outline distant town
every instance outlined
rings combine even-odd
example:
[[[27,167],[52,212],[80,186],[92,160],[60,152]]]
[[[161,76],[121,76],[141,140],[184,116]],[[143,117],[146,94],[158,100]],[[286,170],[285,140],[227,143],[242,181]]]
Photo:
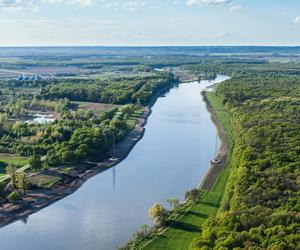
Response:
[[[19,76],[16,78],[16,80],[21,81],[36,80],[40,80],[43,78],[39,75],[37,74],[31,75],[27,75],[23,74]]]

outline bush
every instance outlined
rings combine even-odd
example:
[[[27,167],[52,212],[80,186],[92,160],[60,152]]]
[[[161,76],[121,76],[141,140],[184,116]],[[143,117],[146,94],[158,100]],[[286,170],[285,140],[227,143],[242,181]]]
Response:
[[[20,194],[18,193],[20,192],[15,191],[11,192],[8,196],[8,200],[12,203],[14,203],[20,200],[21,198]]]
[[[185,200],[188,201],[190,200],[194,202],[197,202],[200,197],[201,192],[200,190],[195,188],[196,189],[193,189],[189,191],[188,190],[185,194]]]

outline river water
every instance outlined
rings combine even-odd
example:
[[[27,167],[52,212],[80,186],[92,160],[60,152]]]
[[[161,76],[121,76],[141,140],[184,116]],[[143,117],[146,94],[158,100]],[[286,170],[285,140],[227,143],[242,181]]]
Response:
[[[165,203],[165,198],[176,197],[183,201],[185,191],[195,188],[208,169],[208,162],[214,157],[216,149],[216,129],[211,121],[200,93],[203,89],[212,84],[226,80],[228,77],[218,76],[216,80],[180,84],[179,86],[170,90],[165,97],[160,97],[154,106],[152,114],[149,118],[144,137],[134,148],[126,159],[115,167],[92,178],[73,194],[58,202],[30,216],[26,222],[19,221],[0,229],[0,249],[7,250],[58,250],[62,249],[71,250],[106,250],[115,249],[120,245],[128,240],[134,231],[142,224],[152,224],[147,213],[149,208],[156,202]]]

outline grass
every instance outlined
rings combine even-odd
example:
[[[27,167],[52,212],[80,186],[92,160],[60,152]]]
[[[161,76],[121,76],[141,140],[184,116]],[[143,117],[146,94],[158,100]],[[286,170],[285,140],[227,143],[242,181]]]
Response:
[[[224,107],[222,103],[217,97],[215,93],[216,92],[206,92],[207,99],[208,99],[210,103],[213,107],[217,114],[222,124],[225,129],[227,134],[227,138],[230,146],[232,148],[234,143],[233,139],[232,128],[229,115],[227,111],[223,109],[225,108]]]
[[[118,105],[108,104],[101,103],[89,102],[84,102],[72,101],[71,103],[76,105],[77,109],[91,110],[92,111],[97,115],[98,115],[101,113],[110,111],[114,109],[115,108],[119,107]]]
[[[61,167],[63,168],[59,168],[57,171],[58,173],[65,174],[69,174],[72,169],[72,167]]]
[[[179,250],[193,249],[192,243],[193,239],[199,237],[201,232],[201,226],[210,216],[214,216],[218,211],[221,205],[222,199],[224,195],[228,178],[230,174],[230,165],[227,161],[226,167],[222,171],[212,191],[204,191],[198,202],[194,203],[185,204],[183,208],[178,212],[179,216],[172,220],[171,226],[167,227],[163,232],[158,235],[151,235],[146,239],[137,245],[136,249],[140,249],[155,250],[166,249],[170,250],[174,249]],[[232,127],[231,127],[229,114],[225,111],[223,106],[216,96],[214,92],[207,92],[207,98],[216,111],[227,133],[228,139],[230,146],[229,158],[230,160],[230,155],[233,144]]]
[[[6,174],[5,171],[6,166],[10,164],[13,164],[17,166],[18,167],[22,167],[28,164],[29,159],[25,157],[14,155],[6,154],[2,154],[4,155],[0,155],[0,177]]]
[[[44,174],[41,174],[34,176],[30,178],[31,183],[35,185],[40,188],[50,188],[52,187],[62,179],[60,176],[53,176]]]
[[[144,109],[142,108],[140,108],[136,110],[127,118],[126,122],[129,127],[134,128],[137,122],[137,121],[142,115],[144,111]]]

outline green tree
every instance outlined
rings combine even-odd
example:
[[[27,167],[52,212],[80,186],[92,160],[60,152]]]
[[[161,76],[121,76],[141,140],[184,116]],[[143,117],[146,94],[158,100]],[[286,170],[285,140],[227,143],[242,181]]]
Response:
[[[77,159],[82,160],[86,159],[88,157],[89,153],[89,148],[87,144],[81,144],[76,151],[76,153]]]
[[[29,181],[26,175],[24,175],[26,174],[22,172],[22,174],[21,172],[18,176],[17,174],[17,188],[22,191],[23,194],[25,194],[28,186],[29,185]]]
[[[6,168],[6,173],[9,175],[14,188],[16,188],[17,184],[16,186],[17,182],[17,171],[18,167],[17,169],[16,165],[13,164],[9,164]]]
[[[157,203],[155,203],[149,210],[148,212],[149,216],[154,222],[157,226],[162,226],[164,223],[167,216],[167,211],[161,204]]]
[[[168,203],[171,209],[174,209],[178,207],[180,203],[179,204],[179,199],[175,198],[167,198],[166,200]]]
[[[8,196],[9,197],[7,197],[10,202],[14,203],[21,199],[21,198],[20,194],[16,191],[11,192]]]
[[[29,163],[34,170],[37,171],[41,170],[42,166],[42,164],[41,157],[37,155],[35,155],[31,157],[29,161]]]
[[[69,163],[73,163],[75,161],[74,157],[75,159],[75,154],[69,149],[65,149],[65,148],[61,150],[60,153],[60,157],[62,162]]]
[[[197,202],[200,197],[201,192],[200,190],[195,188],[196,189],[193,189],[189,191],[188,190],[185,194],[185,198],[187,201],[190,200],[194,202]]]

